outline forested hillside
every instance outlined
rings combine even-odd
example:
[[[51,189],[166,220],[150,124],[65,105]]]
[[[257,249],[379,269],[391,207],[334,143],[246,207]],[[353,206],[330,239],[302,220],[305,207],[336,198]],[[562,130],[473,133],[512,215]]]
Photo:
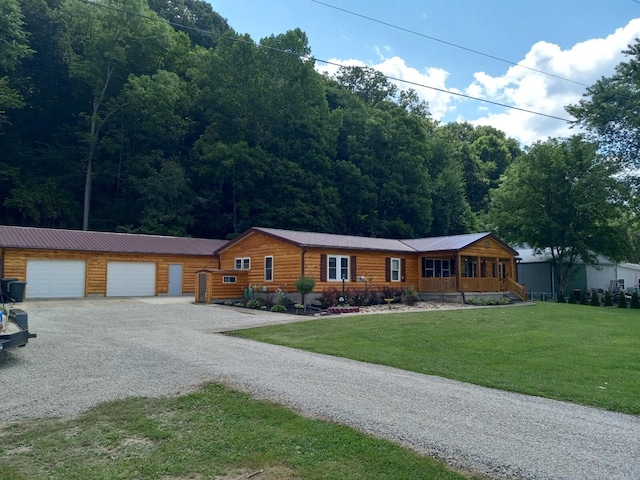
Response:
[[[488,210],[489,190],[497,186],[498,178],[521,153],[517,142],[496,129],[462,124],[441,125],[430,118],[428,108],[412,91],[400,91],[378,72],[360,68],[344,68],[332,79],[317,73],[306,35],[300,30],[278,33],[258,41],[237,33],[203,0],[1,0],[0,37],[0,220],[1,224],[227,238],[253,225],[372,236],[407,237],[463,233],[476,229],[478,216]]]

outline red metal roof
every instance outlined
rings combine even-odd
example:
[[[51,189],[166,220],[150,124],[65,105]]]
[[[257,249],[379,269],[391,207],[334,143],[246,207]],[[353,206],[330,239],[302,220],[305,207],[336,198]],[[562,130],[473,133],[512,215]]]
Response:
[[[414,250],[405,244],[401,240],[391,239],[366,237],[321,233],[285,230],[269,228],[255,227],[252,230],[261,232],[271,236],[277,237],[303,247],[338,248],[364,250],[394,251],[403,252],[411,252]]]
[[[222,250],[254,232],[258,232],[290,242],[301,247],[327,248],[400,252],[423,253],[460,250],[486,237],[490,236],[510,250],[517,254],[513,249],[489,232],[480,233],[413,239],[403,239],[403,240],[342,235],[297,231],[258,227],[253,227],[219,249]]]
[[[71,230],[8,226],[0,226],[0,248],[18,248],[48,250],[63,250],[155,254],[165,254],[209,256],[229,241],[222,240],[135,234]]]

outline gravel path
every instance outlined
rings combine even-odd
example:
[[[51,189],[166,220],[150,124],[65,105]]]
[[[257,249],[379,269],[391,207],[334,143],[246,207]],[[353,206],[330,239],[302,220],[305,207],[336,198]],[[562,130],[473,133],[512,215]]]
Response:
[[[25,302],[21,306],[28,312],[31,329],[39,335],[25,348],[0,353],[0,420],[71,415],[108,400],[135,395],[154,396],[188,391],[205,381],[219,381],[253,393],[256,397],[276,401],[309,415],[327,418],[409,446],[417,451],[435,456],[455,467],[495,478],[546,479],[640,479],[640,417],[618,414],[535,397],[513,394],[439,378],[215,334],[221,331],[268,323],[300,320],[292,316],[249,311],[240,312],[220,306],[193,305],[182,299],[142,299]]]

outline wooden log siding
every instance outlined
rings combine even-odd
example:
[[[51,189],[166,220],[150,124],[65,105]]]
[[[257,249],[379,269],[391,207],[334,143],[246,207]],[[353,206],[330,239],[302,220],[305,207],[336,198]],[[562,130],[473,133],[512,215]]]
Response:
[[[17,278],[23,281],[27,280],[27,260],[84,260],[86,264],[85,287],[85,295],[106,295],[107,271],[107,263],[111,261],[130,262],[156,262],[156,295],[164,295],[168,293],[168,269],[170,264],[183,264],[182,294],[195,294],[195,271],[210,268],[217,268],[217,260],[212,256],[155,255],[151,254],[127,254],[121,253],[73,251],[13,249],[4,249],[4,278]]]

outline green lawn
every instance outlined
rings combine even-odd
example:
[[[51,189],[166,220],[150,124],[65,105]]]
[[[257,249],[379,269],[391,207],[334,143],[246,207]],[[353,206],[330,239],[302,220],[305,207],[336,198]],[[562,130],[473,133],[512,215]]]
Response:
[[[411,371],[440,376],[495,388],[579,403],[626,413],[640,414],[640,310],[633,310],[550,303],[539,303],[534,306],[417,312],[413,313],[326,317],[315,321],[238,331],[234,335],[306,350],[391,366]]]
[[[125,480],[195,480],[248,478],[251,473],[262,472],[254,476],[255,480],[295,479],[426,479],[461,480],[465,477],[446,469],[441,463],[408,451],[390,442],[369,437],[349,428],[318,420],[304,418],[291,411],[215,385],[210,385],[197,392],[178,398],[132,399],[107,403],[72,419],[50,419],[0,424],[0,480]]]

